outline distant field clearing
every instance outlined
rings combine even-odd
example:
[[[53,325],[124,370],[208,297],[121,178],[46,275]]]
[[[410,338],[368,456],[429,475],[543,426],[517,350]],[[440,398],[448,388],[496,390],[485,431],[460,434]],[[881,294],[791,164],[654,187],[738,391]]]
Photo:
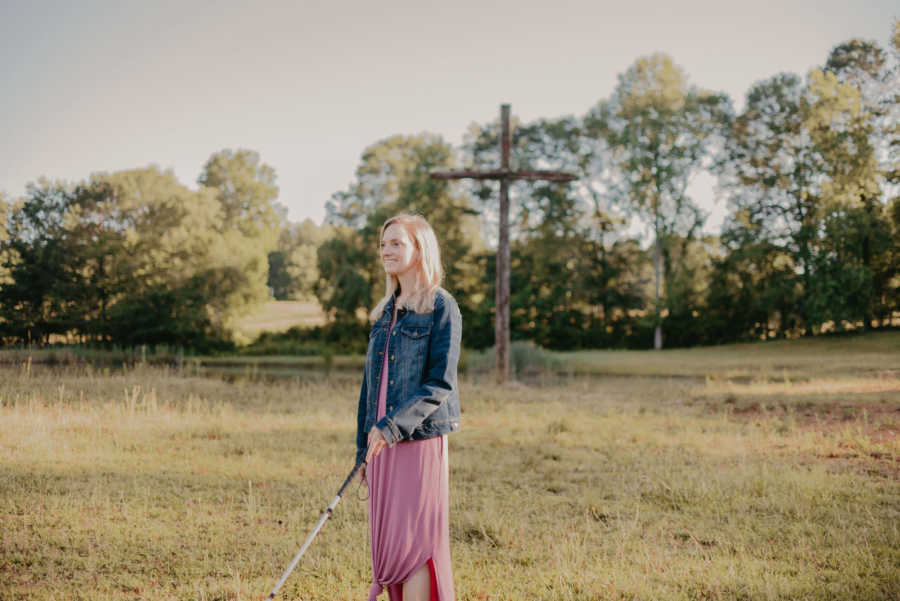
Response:
[[[326,316],[317,302],[305,301],[268,301],[253,313],[237,321],[236,328],[239,333],[251,339],[256,337],[262,331],[276,332],[282,332],[296,326],[309,327],[325,324]]]

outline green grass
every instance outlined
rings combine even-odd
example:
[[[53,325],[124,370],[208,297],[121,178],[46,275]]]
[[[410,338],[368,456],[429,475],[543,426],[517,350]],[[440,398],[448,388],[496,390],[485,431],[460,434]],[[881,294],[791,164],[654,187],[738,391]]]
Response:
[[[655,351],[588,351],[558,354],[559,359],[576,373],[605,375],[712,376],[723,378],[779,378],[783,377],[806,378],[822,375],[857,374],[876,375],[880,372],[888,372],[894,376],[900,375],[900,331],[887,331],[861,335],[825,336],[798,339]]]
[[[791,340],[736,344],[688,349],[644,350],[598,350],[571,352],[559,352],[543,349],[529,342],[513,342],[511,350],[511,371],[522,379],[551,378],[556,375],[673,377],[702,378],[730,381],[803,381],[820,377],[851,376],[896,378],[900,373],[900,331],[885,331],[859,335],[829,336]],[[307,377],[330,370],[361,370],[364,364],[364,356],[349,354],[275,355],[250,356],[237,354],[213,356],[183,356],[175,349],[121,349],[110,351],[75,346],[43,349],[35,348],[0,351],[0,365],[21,367],[33,363],[38,364],[81,365],[87,362],[114,367],[133,363],[179,364],[192,373],[203,373],[206,366],[218,373],[228,371],[236,376],[261,377],[266,375]],[[494,366],[493,348],[483,351],[464,349],[460,361],[460,371],[477,377],[488,373]]]
[[[235,333],[241,343],[249,342],[263,331],[274,332],[283,332],[295,326],[309,327],[319,325],[323,325],[326,321],[326,316],[317,302],[309,301],[280,301],[270,300],[262,305],[252,313],[238,320],[235,326]]]
[[[576,353],[564,357],[592,367],[600,375],[564,377],[547,370],[500,388],[476,369],[461,381],[464,429],[450,437],[452,557],[458,600],[811,599],[874,600],[900,598],[900,382],[894,334],[884,338],[747,345],[658,353]],[[351,467],[359,373],[337,369],[327,378],[223,381],[186,370],[145,366],[113,372],[76,365],[27,367],[11,362],[0,373],[0,599],[261,599],[268,593]],[[367,593],[369,573],[365,508],[350,492],[283,589],[282,599],[361,599]]]

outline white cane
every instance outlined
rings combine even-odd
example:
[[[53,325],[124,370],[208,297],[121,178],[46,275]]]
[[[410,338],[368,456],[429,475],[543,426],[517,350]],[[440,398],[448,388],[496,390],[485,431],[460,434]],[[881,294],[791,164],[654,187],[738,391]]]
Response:
[[[353,469],[347,477],[337,494],[328,506],[311,533],[307,538],[267,598],[268,600],[272,600],[283,585],[300,560],[339,502],[345,490],[359,470],[366,464],[365,459],[355,465]]]

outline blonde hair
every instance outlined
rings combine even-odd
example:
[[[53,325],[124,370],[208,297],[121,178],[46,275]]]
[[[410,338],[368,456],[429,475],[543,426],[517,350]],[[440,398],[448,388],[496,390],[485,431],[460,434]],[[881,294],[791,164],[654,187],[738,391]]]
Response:
[[[403,227],[415,245],[418,255],[414,290],[407,292],[408,299],[407,304],[417,313],[426,313],[433,310],[435,295],[443,280],[443,273],[438,242],[432,227],[420,214],[401,213],[386,220],[381,228],[378,242],[379,248],[386,229],[395,223]],[[396,275],[386,273],[386,290],[385,295],[371,312],[370,317],[373,321],[380,318],[399,283]]]

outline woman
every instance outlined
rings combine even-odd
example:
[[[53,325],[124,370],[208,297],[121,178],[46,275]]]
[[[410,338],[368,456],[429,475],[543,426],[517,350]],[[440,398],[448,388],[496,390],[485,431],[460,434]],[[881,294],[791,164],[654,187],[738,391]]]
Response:
[[[372,326],[358,408],[357,461],[367,460],[367,469],[363,475],[369,488],[370,536],[373,576],[369,599],[373,601],[386,586],[391,601],[453,601],[454,595],[449,549],[449,477],[446,435],[459,429],[459,401],[457,383],[457,367],[461,338],[461,316],[454,298],[440,286],[443,275],[438,244],[432,228],[422,216],[403,214],[387,219],[381,230],[381,255],[386,275],[386,294],[371,313]]]

